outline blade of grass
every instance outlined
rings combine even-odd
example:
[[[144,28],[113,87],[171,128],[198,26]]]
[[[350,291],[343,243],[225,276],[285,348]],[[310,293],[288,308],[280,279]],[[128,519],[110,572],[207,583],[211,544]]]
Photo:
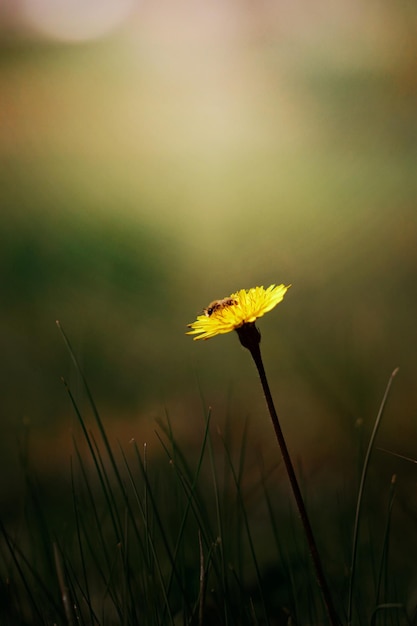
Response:
[[[114,501],[111,491],[108,486],[109,485],[107,476],[101,457],[98,453],[97,445],[93,436],[88,431],[84,420],[73,395],[66,381],[62,377],[62,381],[69,396],[70,400],[82,429],[83,434],[96,470],[103,494],[106,500],[107,506],[112,522],[116,538],[116,542],[120,541],[122,535],[122,531],[120,521],[115,514],[116,507]]]
[[[108,549],[108,541],[104,538],[103,529],[97,505],[95,501],[93,492],[85,465],[77,445],[74,440],[74,447],[77,457],[78,462],[80,467],[83,484],[87,497],[87,503],[91,509],[94,521],[94,529],[96,534],[95,538],[98,539],[100,546],[100,553],[104,558],[107,569],[110,570],[111,566],[111,558]],[[107,581],[107,576],[103,570],[99,560],[96,556],[95,551],[90,539],[91,535],[91,526],[87,528],[85,524],[86,514],[86,507],[84,507],[84,514],[76,516],[85,539],[86,539],[90,554],[94,559],[97,569],[103,581]],[[79,507],[77,506],[77,512]]]
[[[180,546],[182,544],[185,530],[190,510],[194,512],[195,518],[199,527],[199,532],[209,524],[209,517],[208,513],[205,509],[201,511],[203,503],[202,499],[196,498],[197,485],[201,470],[209,436],[210,411],[207,416],[203,439],[196,468],[193,475],[187,463],[185,464],[186,472],[185,476],[173,458],[170,457],[169,452],[158,433],[156,433],[163,447],[180,482],[182,488],[186,496],[186,505],[182,517],[173,554],[174,559],[176,562]],[[169,428],[164,432],[168,433],[173,451],[178,453],[178,448],[175,441],[172,430],[169,423]],[[209,527],[204,533],[206,543],[209,547],[211,533]],[[172,572],[168,585],[168,592],[172,584]],[[184,458],[181,453],[180,460]]]
[[[227,567],[224,550],[224,528],[222,515],[222,511],[220,503],[220,496],[216,466],[214,458],[213,444],[209,430],[208,442],[208,446],[211,474],[214,493],[217,528],[218,543],[220,556],[220,565],[222,593],[222,598],[228,598],[230,595],[230,591],[227,573]],[[225,600],[223,603],[223,610],[225,626],[229,626],[229,611]],[[208,417],[211,413],[211,409],[207,414]]]
[[[171,447],[171,451],[163,440],[159,432],[155,430],[155,433],[167,456],[176,466],[182,468],[182,473],[186,475],[189,482],[193,483],[194,471],[191,466],[185,455],[178,444],[174,435],[170,421],[168,412],[166,412],[166,423],[159,419],[155,420],[159,428],[165,436]],[[210,410],[207,415],[207,421],[210,422]],[[206,436],[207,426],[206,424],[204,437]]]
[[[39,622],[42,623],[43,619],[42,613],[38,607],[38,604],[33,591],[33,585],[28,580],[21,566],[17,555],[19,551],[13,543],[5,529],[1,521],[0,522],[0,531],[4,539],[15,567],[25,590],[33,612]]]
[[[170,609],[169,599],[163,577],[162,568],[156,547],[153,533],[149,533],[149,528],[145,524],[150,521],[145,512],[133,474],[124,454],[125,463],[128,474],[145,527],[145,533],[147,533],[146,541],[148,541],[152,551],[153,561],[156,565],[160,581],[162,591],[170,622],[173,626],[174,622]],[[146,484],[146,489],[158,529],[159,529],[166,554],[171,567],[175,570],[174,575],[181,589],[182,584],[178,574],[161,517],[160,516],[156,500],[152,490],[147,472],[135,441],[133,441],[134,448],[143,480]]]
[[[80,556],[83,580],[83,585],[85,592],[83,595],[88,608],[91,624],[94,624],[95,616],[92,606],[92,602],[89,587],[89,581],[87,573],[87,566],[81,537],[80,516],[80,512],[76,495],[73,463],[71,458],[71,479],[73,502],[73,507],[75,518],[75,524],[77,539],[77,543]]]
[[[203,548],[200,528],[198,534],[199,543],[200,561],[199,591],[198,616],[198,626],[203,626],[204,618],[205,599],[207,582],[205,565],[204,550]]]
[[[382,585],[384,582],[384,588],[385,594],[387,593],[388,577],[389,542],[390,538],[390,534],[392,517],[392,513],[394,501],[396,484],[396,476],[395,473],[392,477],[389,492],[387,512],[387,518],[382,548],[378,579],[376,594],[376,604],[381,604],[381,595]]]
[[[407,624],[411,626],[412,623],[403,604],[399,603],[386,603],[376,606],[371,616],[370,623],[371,626],[375,626],[377,617],[379,612],[395,611],[403,615]]]
[[[242,518],[238,513],[239,508],[230,505],[230,492],[235,489],[235,481],[228,462],[225,462],[223,473],[223,504],[222,508],[224,520],[224,525],[225,539],[230,546],[233,546],[233,551],[237,558],[237,568],[240,579],[244,579],[243,538],[243,529]],[[243,421],[243,426],[241,440],[237,443],[236,447],[239,452],[237,474],[238,483],[241,484],[246,458],[249,421],[247,415]],[[234,440],[227,422],[224,437],[219,428],[217,429],[222,441],[226,443],[231,459]]]
[[[134,476],[126,455],[119,442],[119,446],[130,484],[132,488],[135,500],[141,516],[145,537],[141,537],[136,519],[133,525],[134,534],[140,554],[142,555],[145,565],[145,573],[142,579],[144,597],[146,598],[147,604],[143,611],[146,613],[146,618],[150,617],[150,611],[153,610],[157,615],[160,604],[149,584],[154,581],[155,573],[154,564],[156,567],[161,591],[166,605],[168,605],[168,596],[154,538],[154,530],[151,526],[151,512],[148,503],[148,494],[149,482],[145,487],[143,501],[141,500]],[[145,444],[144,451],[144,458],[143,462],[144,470],[147,474],[146,448]],[[132,524],[131,513],[132,509],[126,512],[130,524]],[[136,444],[133,439],[132,442],[135,447],[135,451],[139,454]],[[170,622],[172,622],[172,616],[169,611]],[[134,619],[142,623],[136,616]],[[150,598],[151,593],[152,594],[152,602]]]
[[[70,342],[59,321],[56,323],[72,360],[83,384],[98,427],[101,438],[114,476],[121,495],[128,510],[131,520],[134,524],[134,515],[131,509],[124,484],[121,476],[102,421],[85,376],[73,350]],[[118,508],[110,482],[98,447],[96,443],[96,455],[93,457],[96,465],[97,471],[99,466],[98,459],[100,462],[102,470],[99,474],[102,485],[106,484],[107,488],[104,492],[117,537],[117,542],[123,552],[124,548],[123,543],[123,525],[118,514],[119,506]],[[91,451],[92,451],[91,440],[95,440],[92,434],[87,439]],[[134,606],[134,594],[130,589],[131,601],[132,606]],[[76,405],[73,397],[72,399],[73,405]],[[84,425],[83,432],[87,434]],[[80,416],[78,409],[76,414]]]
[[[83,515],[79,516],[80,526],[83,532],[87,547],[102,581],[105,586],[114,606],[118,612],[121,620],[120,609],[120,602],[117,596],[117,590],[111,587],[110,583],[114,566],[114,557],[112,558],[109,552],[109,541],[104,535],[102,522],[98,506],[95,501],[93,492],[88,475],[88,471],[85,466],[82,456],[74,439],[74,447],[81,472],[81,476],[87,497],[87,501],[93,514],[94,524],[94,535],[90,525],[86,524],[86,508]],[[98,472],[99,485],[103,488],[104,484],[100,475],[100,469],[97,464],[97,460],[94,461],[94,450],[92,447],[92,442],[88,440],[88,445],[92,449],[94,466]],[[101,557],[104,556],[106,571],[104,571]],[[104,489],[104,496],[108,507],[108,501],[106,493]],[[98,542],[98,548],[93,545],[93,542]],[[110,542],[110,545],[117,545],[117,543]],[[81,424],[85,427],[83,420]]]
[[[123,539],[124,535],[124,528],[119,513],[120,507],[117,501],[114,489],[111,484],[110,477],[105,465],[98,443],[95,438],[93,433],[87,431],[87,427],[72,393],[64,379],[63,381],[82,429],[83,434],[88,446],[105,499],[108,511],[114,531],[116,544],[122,553],[122,566],[125,561],[124,553],[126,550]],[[130,507],[127,493],[118,469],[115,472],[116,478],[116,484],[135,528],[134,514]],[[116,467],[116,462],[105,434],[104,427],[100,421],[102,437],[106,440],[105,447],[107,454],[110,458],[111,468]],[[134,611],[135,602],[134,593],[129,583],[128,590],[130,598],[130,605]],[[115,604],[120,606],[116,599],[116,595],[111,593]],[[102,545],[107,544],[102,538]],[[91,503],[95,499],[91,497]],[[86,478],[85,472],[83,477]]]
[[[279,558],[279,561],[283,568],[287,578],[290,582],[290,602],[292,609],[295,623],[299,623],[297,608],[297,594],[294,573],[291,564],[291,560],[286,557],[278,529],[279,524],[276,518],[268,488],[266,482],[266,478],[264,468],[261,466],[261,482],[270,522],[275,544]]]
[[[214,453],[212,439],[209,430],[208,445],[209,460],[211,476],[215,501],[215,509],[217,529],[217,534],[216,545],[219,549],[220,559],[220,570],[221,598],[229,598],[230,594],[227,571],[227,564],[225,560],[224,547],[224,527],[222,519],[222,510],[220,502],[220,498],[217,471],[214,457]],[[208,417],[211,413],[211,407],[207,408],[199,378],[196,371],[194,371],[197,387],[199,392],[203,410],[203,415]],[[224,600],[223,607],[224,626],[229,626],[230,622],[229,617],[229,613],[226,602]]]
[[[78,571],[76,572],[72,564],[68,558],[65,559],[65,568],[68,584],[70,588],[71,594],[74,599],[74,609],[76,621],[77,624],[92,626],[100,623],[98,617],[94,611],[92,598],[88,596],[82,587]],[[87,606],[89,617],[87,621],[83,616],[84,611],[82,603]]]
[[[228,447],[226,442],[222,439],[223,444],[230,470],[234,480],[239,507],[242,513],[247,538],[253,563],[255,568],[257,584],[263,610],[265,623],[269,626],[269,621],[263,589],[262,579],[254,545],[251,529],[250,528],[248,516],[241,488],[241,483],[235,470]]]
[[[74,601],[71,596],[64,571],[62,560],[62,555],[59,550],[56,542],[53,542],[53,549],[58,580],[61,593],[61,598],[68,626],[74,626],[76,619],[74,613]]]
[[[124,496],[126,506],[130,507],[128,501],[124,484],[119,471],[118,466],[113,453],[102,421],[85,376],[78,361],[67,336],[58,320],[56,323],[72,360],[79,375],[82,381],[100,433],[101,438],[103,443],[121,494]],[[118,530],[120,531],[119,541],[123,534],[123,525],[119,521],[119,526]],[[75,402],[73,399],[73,405]]]
[[[3,536],[14,564],[24,587],[33,610],[41,621],[38,623],[44,623],[44,617],[40,606],[46,605],[51,608],[61,620],[65,618],[62,608],[56,601],[48,586],[43,581],[40,574],[30,562],[23,552],[11,539],[0,520],[0,532]],[[35,594],[34,583],[37,585],[43,597],[36,599]],[[29,580],[20,563],[21,560],[33,580]]]
[[[350,569],[349,590],[348,600],[347,619],[348,626],[350,626],[352,621],[352,609],[354,581],[356,571],[357,548],[360,517],[364,488],[371,454],[384,411],[394,377],[398,374],[399,368],[397,367],[391,374],[387,384],[375,422],[374,426],[368,446],[363,466],[357,500],[353,537],[352,556]]]

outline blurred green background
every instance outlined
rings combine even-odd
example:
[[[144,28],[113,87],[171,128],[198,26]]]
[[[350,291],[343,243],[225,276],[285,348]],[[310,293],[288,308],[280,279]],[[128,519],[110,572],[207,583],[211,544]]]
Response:
[[[5,508],[13,506],[19,439],[29,424],[31,450],[41,471],[67,471],[75,418],[60,377],[66,378],[83,410],[87,405],[84,392],[54,322],[60,320],[77,353],[112,440],[151,440],[157,419],[168,411],[176,431],[188,446],[201,437],[203,409],[199,393],[213,409],[213,422],[250,416],[254,442],[260,442],[266,459],[277,455],[253,365],[233,334],[197,344],[184,335],[186,325],[211,301],[241,288],[285,282],[293,284],[282,305],[260,321],[266,367],[291,449],[308,474],[319,470],[331,482],[353,464],[351,444],[362,422],[366,442],[390,372],[400,366],[379,442],[381,446],[416,458],[417,354],[417,171],[417,70],[416,7],[408,2],[377,2],[365,7],[350,0],[337,3],[210,2],[121,3],[114,17],[110,0],[86,15],[81,7],[56,16],[47,1],[2,4],[0,73],[1,243],[1,486]],[[407,464],[384,457],[384,481]]]

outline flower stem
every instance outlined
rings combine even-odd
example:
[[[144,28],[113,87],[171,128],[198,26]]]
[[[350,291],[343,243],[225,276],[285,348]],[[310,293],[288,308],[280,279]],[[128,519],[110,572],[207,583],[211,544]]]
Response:
[[[288,450],[275,408],[265,371],[260,350],[259,343],[252,342],[250,346],[246,346],[251,353],[258,371],[269,412],[271,417],[277,440],[279,445],[295,499],[308,544],[309,549],[315,570],[317,582],[321,590],[323,599],[326,607],[329,620],[331,626],[340,626],[340,621],[335,610],[329,588],[324,573],[321,561],[303,499]]]

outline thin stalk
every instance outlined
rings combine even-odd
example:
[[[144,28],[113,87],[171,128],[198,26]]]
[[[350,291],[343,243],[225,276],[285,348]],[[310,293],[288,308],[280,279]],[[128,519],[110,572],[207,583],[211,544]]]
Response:
[[[61,593],[61,598],[68,626],[75,626],[75,621],[74,608],[75,604],[71,596],[71,593],[65,576],[61,553],[56,542],[53,542],[53,549],[58,580]]]
[[[205,596],[207,583],[206,576],[205,564],[204,553],[200,528],[198,531],[199,546],[200,556],[200,566],[199,589],[198,619],[198,626],[203,626],[204,621]]]
[[[260,341],[260,335],[255,326],[247,323],[245,326],[238,330],[239,338],[243,346],[249,350],[256,365],[275,433],[280,449],[301,520],[315,571],[317,581],[320,588],[331,626],[340,626],[340,621],[336,612],[324,572],[312,529],[301,492],[276,411],[270,389],[263,363],[259,345]]]
[[[363,466],[357,501],[353,538],[352,557],[350,571],[349,591],[347,617],[348,626],[350,626],[352,619],[352,606],[354,579],[356,567],[356,562],[359,522],[365,482],[369,465],[370,458],[374,443],[388,397],[393,380],[399,370],[398,366],[391,374],[386,387],[374,426],[368,446]]]
[[[218,539],[218,544],[220,556],[220,560],[222,589],[224,616],[224,625],[229,626],[230,622],[229,616],[229,612],[226,600],[230,597],[230,592],[227,571],[227,566],[225,557],[224,540],[224,519],[220,502],[220,495],[218,481],[218,477],[215,464],[212,440],[209,432],[208,441],[208,446],[210,463],[213,485],[215,501]]]
[[[386,525],[382,549],[376,594],[376,602],[377,604],[381,602],[381,590],[384,590],[385,595],[387,595],[388,587],[388,566],[390,542],[390,535],[391,525],[396,483],[396,477],[395,473],[392,477],[390,486]]]

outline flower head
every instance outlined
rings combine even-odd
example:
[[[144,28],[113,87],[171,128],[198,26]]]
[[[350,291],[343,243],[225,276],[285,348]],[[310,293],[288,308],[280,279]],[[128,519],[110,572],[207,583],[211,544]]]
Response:
[[[266,289],[261,286],[247,290],[243,289],[222,300],[217,300],[209,304],[193,323],[188,325],[191,330],[186,334],[197,335],[193,340],[206,339],[238,329],[247,324],[254,323],[256,319],[273,309],[283,298],[290,285],[286,286],[282,284],[277,286],[272,285]]]

